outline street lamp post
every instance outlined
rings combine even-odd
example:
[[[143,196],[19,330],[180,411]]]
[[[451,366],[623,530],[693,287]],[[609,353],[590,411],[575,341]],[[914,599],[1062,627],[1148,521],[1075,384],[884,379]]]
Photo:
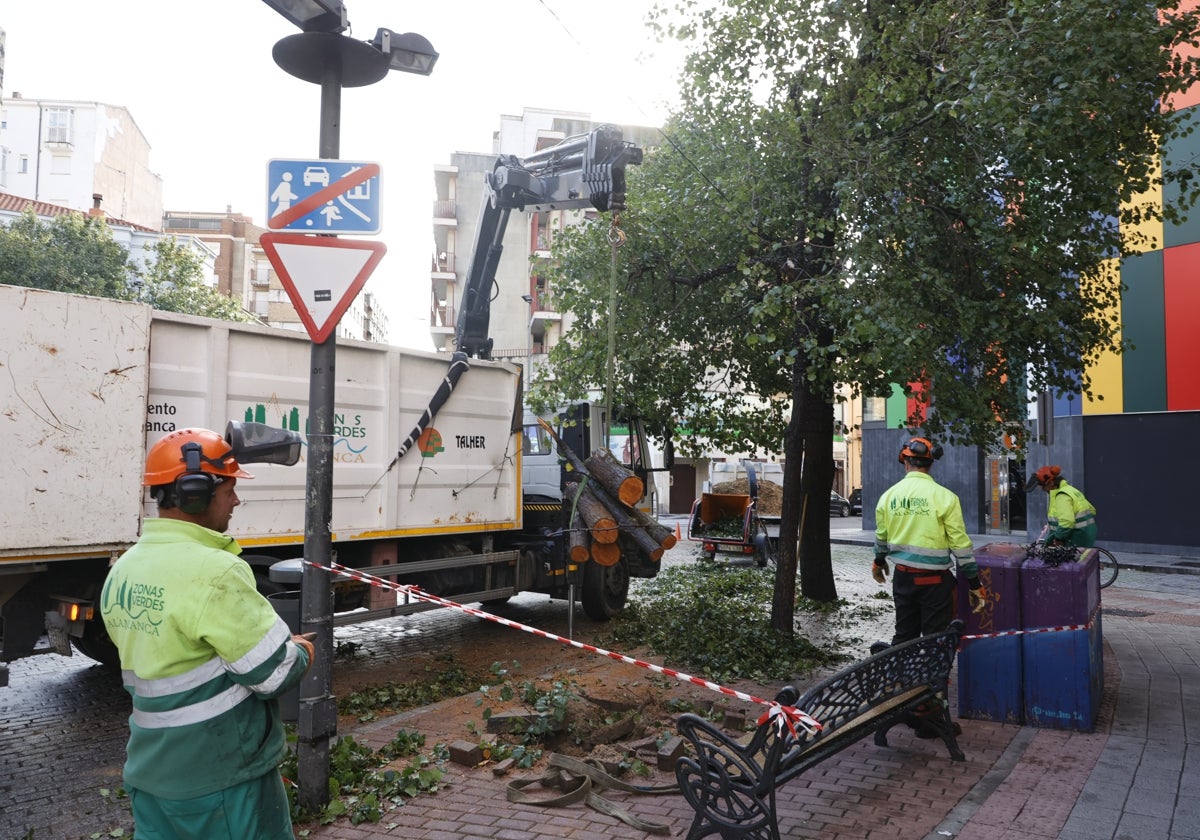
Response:
[[[426,39],[414,33],[397,34],[380,28],[373,42],[357,41],[341,34],[348,26],[345,9],[340,0],[264,0],[267,4],[305,31],[281,39],[273,49],[273,58],[280,67],[294,77],[321,86],[319,157],[332,160],[340,158],[341,88],[365,86],[382,80],[390,70],[430,75],[438,55]],[[329,802],[330,737],[336,735],[337,715],[332,689],[333,634],[332,629],[332,591],[329,573],[304,567],[301,598],[303,631],[316,633],[316,661],[301,684],[297,736],[299,802],[306,809],[314,813]],[[332,558],[331,518],[332,514],[333,437],[336,340],[332,331],[327,340],[312,345],[308,424],[304,556],[309,562],[329,568]]]

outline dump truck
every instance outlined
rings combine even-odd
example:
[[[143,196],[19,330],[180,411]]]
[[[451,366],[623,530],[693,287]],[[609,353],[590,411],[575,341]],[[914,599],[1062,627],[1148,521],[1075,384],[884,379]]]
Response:
[[[0,496],[0,686],[8,682],[7,662],[42,652],[70,655],[72,647],[101,662],[116,663],[116,653],[103,628],[97,602],[109,565],[138,539],[142,521],[157,511],[142,483],[145,452],[161,436],[192,426],[224,431],[231,421],[291,430],[306,449],[311,348],[307,335],[283,329],[158,311],[139,303],[0,285],[0,311],[7,313],[0,341],[0,443],[9,454],[8,491]],[[495,604],[523,591],[578,598],[588,616],[603,621],[624,607],[630,578],[657,575],[658,563],[631,543],[623,543],[620,561],[608,566],[570,561],[563,509],[563,462],[541,425],[524,410],[521,366],[488,358],[486,307],[476,302],[459,332],[460,349],[453,355],[338,339],[334,415],[332,544],[335,562],[464,603]],[[641,160],[608,131],[568,144],[569,160],[542,151],[530,165],[508,155],[497,163],[497,186],[505,197],[488,205],[503,216],[540,197],[607,209],[624,196],[623,166]],[[229,533],[238,540],[264,594],[281,594],[289,587],[270,571],[303,558],[306,469],[272,463],[251,465],[255,479],[241,482]],[[361,582],[338,580],[334,592],[335,626],[412,613],[431,606]],[[615,422],[598,403],[580,402],[545,417],[582,457],[611,442]],[[639,420],[623,419],[631,471],[646,477],[650,450]],[[473,289],[489,288],[499,253],[482,246],[475,257],[491,263],[473,274]],[[645,481],[647,494],[636,507],[654,511],[653,481]],[[580,168],[588,173],[582,185],[570,175]]]

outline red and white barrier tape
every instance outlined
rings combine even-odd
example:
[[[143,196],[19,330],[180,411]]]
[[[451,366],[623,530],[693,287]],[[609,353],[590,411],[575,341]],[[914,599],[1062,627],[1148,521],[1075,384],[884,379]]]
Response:
[[[964,641],[970,640],[1043,633],[1084,630],[1090,629],[1094,624],[1100,607],[1098,604],[1086,624],[1079,624],[1001,631],[983,634],[965,634],[960,638]]]
[[[801,710],[719,685],[675,670],[573,640],[442,598],[410,585],[403,585],[335,563],[327,567],[304,559],[303,564],[343,577],[363,582],[373,586],[405,594],[423,601],[452,609],[589,652],[643,668],[732,697],[765,706],[769,709],[758,721],[759,725],[774,717],[781,732],[786,729],[795,735],[796,724],[812,734],[823,729],[822,724]]]

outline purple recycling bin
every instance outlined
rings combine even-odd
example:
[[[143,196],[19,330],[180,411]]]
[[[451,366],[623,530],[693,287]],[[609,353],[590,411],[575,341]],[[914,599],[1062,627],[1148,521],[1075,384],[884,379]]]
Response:
[[[1026,720],[1030,725],[1047,728],[1092,731],[1098,714],[1103,682],[1103,669],[1098,558],[1094,552],[1085,551],[1079,561],[1049,567],[1040,559],[1027,560],[1021,570],[1021,607],[1023,630],[1022,643],[1024,711]]]
[[[958,576],[958,615],[965,621],[965,635],[980,635],[986,637],[964,640],[958,656],[958,715],[964,718],[1004,723],[1020,724],[1024,722],[1024,707],[1022,691],[1021,637],[1017,635],[988,635],[1021,628],[1021,567],[1026,555],[1024,547],[1010,543],[994,543],[977,548],[973,556],[979,568],[980,580],[987,594],[985,611],[977,615],[970,611],[967,581],[963,575]]]

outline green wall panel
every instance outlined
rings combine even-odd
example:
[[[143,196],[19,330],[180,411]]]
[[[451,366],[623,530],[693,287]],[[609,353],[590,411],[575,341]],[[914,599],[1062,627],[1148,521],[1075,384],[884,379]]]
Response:
[[[1140,412],[1163,411],[1167,409],[1165,349],[1163,258],[1161,250],[1126,259],[1122,266],[1121,277],[1127,288],[1122,294],[1122,310],[1124,335],[1135,347],[1123,355],[1124,412]]]

